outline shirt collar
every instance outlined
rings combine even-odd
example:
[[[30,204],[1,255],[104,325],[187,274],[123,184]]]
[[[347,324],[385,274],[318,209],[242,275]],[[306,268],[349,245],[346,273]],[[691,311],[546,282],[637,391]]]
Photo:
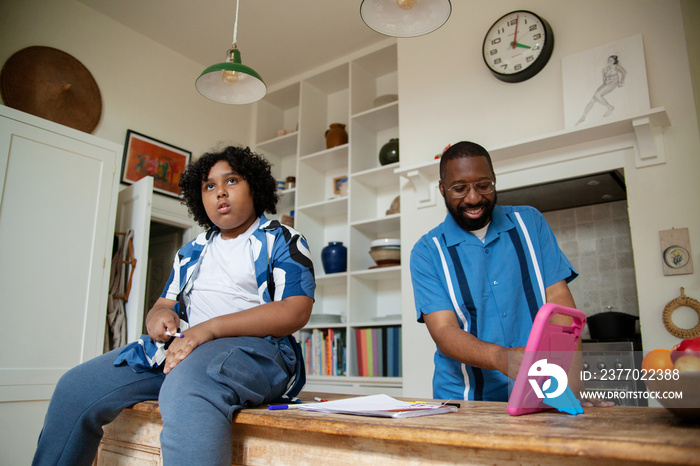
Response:
[[[473,234],[469,233],[456,223],[449,211],[444,222],[444,233],[447,246],[451,246],[463,242],[470,244],[483,246],[494,240],[501,233],[509,230],[515,227],[513,223],[508,217],[501,206],[496,205],[492,213],[492,216],[485,239],[484,244]]]

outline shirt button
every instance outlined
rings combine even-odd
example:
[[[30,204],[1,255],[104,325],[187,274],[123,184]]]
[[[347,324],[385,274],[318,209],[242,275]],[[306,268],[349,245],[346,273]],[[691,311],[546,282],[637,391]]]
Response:
[[[506,317],[507,315],[507,313],[502,313],[502,317]]]
[[[498,283],[499,282],[495,281],[494,280],[493,285],[498,285]]]
[[[487,249],[485,250],[485,254],[489,254],[490,251]]]

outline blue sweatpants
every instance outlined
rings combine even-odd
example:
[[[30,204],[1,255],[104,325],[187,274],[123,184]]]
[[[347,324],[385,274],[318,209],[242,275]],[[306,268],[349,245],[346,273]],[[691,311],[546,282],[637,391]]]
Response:
[[[231,465],[231,423],[233,414],[239,409],[272,402],[284,394],[289,379],[295,372],[296,356],[283,338],[232,337],[213,340],[198,347],[165,376],[161,370],[137,373],[126,365],[115,367],[113,363],[122,348],[97,357],[70,370],[59,380],[50,403],[33,461],[33,465],[91,465],[103,434],[102,426],[114,420],[123,408],[145,400],[158,400],[163,423],[161,446],[164,465]]]

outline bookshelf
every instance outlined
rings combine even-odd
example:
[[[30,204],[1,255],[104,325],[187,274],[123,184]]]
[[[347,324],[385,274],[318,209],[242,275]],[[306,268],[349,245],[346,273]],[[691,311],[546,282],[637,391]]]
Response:
[[[400,238],[400,213],[386,214],[392,203],[400,194],[399,163],[382,166],[378,159],[379,149],[392,138],[398,138],[399,128],[398,115],[399,101],[375,102],[378,97],[398,93],[397,49],[395,40],[391,39],[306,74],[297,80],[272,89],[264,99],[258,102],[254,135],[256,150],[271,160],[276,179],[296,176],[296,188],[282,192],[278,210],[279,217],[294,212],[294,227],[307,237],[315,267],[317,287],[315,305],[310,323],[297,335],[306,353],[307,375],[307,390],[340,393],[402,395],[400,344],[401,334],[401,265],[377,268],[369,253],[371,241],[382,237]],[[348,248],[348,268],[345,273],[324,274],[320,252],[330,241],[340,241]],[[325,143],[325,132],[333,122],[345,124],[349,137],[348,143],[328,149]],[[333,180],[339,177],[348,177],[347,193],[334,193]],[[368,356],[373,363],[372,370],[367,370]],[[358,337],[365,334],[364,347]],[[367,334],[372,342],[371,348],[367,346]]]

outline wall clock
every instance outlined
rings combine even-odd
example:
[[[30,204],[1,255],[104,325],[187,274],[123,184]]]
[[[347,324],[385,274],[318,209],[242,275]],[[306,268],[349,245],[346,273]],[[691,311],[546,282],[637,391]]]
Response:
[[[483,44],[482,53],[485,64],[495,77],[505,82],[512,83],[522,82],[534,76],[543,69],[551,57],[554,46],[554,36],[551,26],[542,18],[531,11],[519,10],[508,13],[497,20],[486,33]]]

